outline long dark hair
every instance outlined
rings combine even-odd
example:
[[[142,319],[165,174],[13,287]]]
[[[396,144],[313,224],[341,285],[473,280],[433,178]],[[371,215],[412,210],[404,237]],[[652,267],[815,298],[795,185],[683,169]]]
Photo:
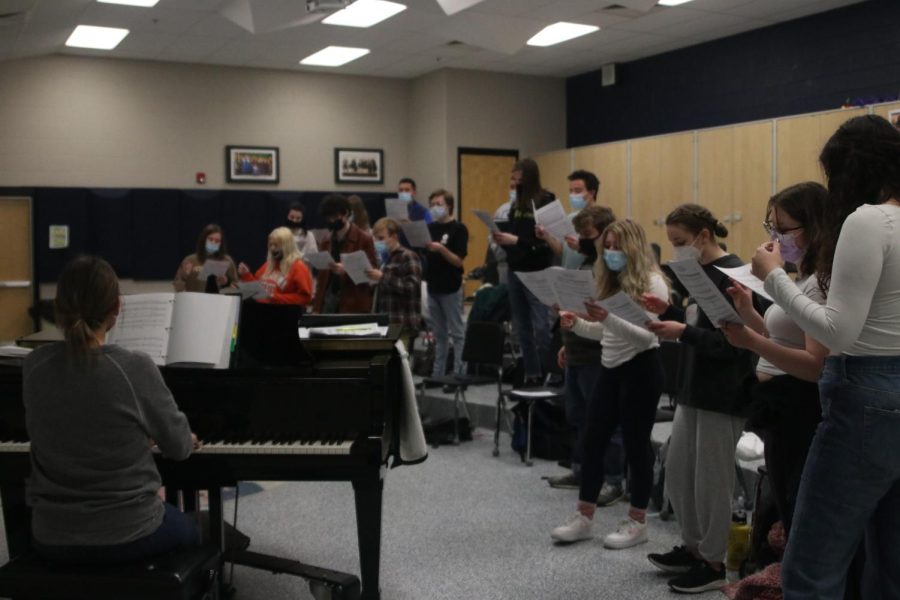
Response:
[[[209,224],[203,229],[198,237],[196,248],[196,255],[201,262],[205,262],[209,258],[220,259],[228,255],[224,232],[220,226],[216,224]],[[213,233],[219,233],[221,236],[221,242],[219,250],[214,254],[210,255],[206,249],[206,238]]]
[[[818,269],[819,281],[827,287],[830,283],[835,250],[842,226],[846,218],[862,204],[880,204],[892,198],[900,198],[900,131],[884,118],[874,115],[866,115],[852,118],[839,127],[824,146],[819,158],[828,182],[828,209],[825,213],[825,230],[822,242],[822,259]]]
[[[825,210],[828,193],[824,186],[815,182],[804,182],[788,187],[771,197],[768,204],[769,211],[776,207],[783,211],[802,225],[806,244],[804,256],[798,268],[799,272],[805,276],[818,272],[820,262],[822,258],[822,250],[825,233]],[[827,289],[820,280],[819,285],[824,293]]]
[[[672,225],[677,225],[682,227],[688,231],[694,236],[698,236],[704,229],[709,231],[712,239],[728,237],[728,229],[714,217],[710,210],[698,204],[687,203],[677,206],[667,217],[665,223],[667,226]]]
[[[540,171],[536,161],[530,158],[525,158],[516,162],[512,170],[515,171],[521,171],[522,175],[521,181],[517,187],[517,196],[516,209],[520,212],[530,212],[532,209],[532,200],[537,207],[542,206],[545,202],[543,189],[540,177]]]
[[[64,268],[58,280],[55,302],[56,321],[63,330],[68,350],[76,357],[84,357],[95,340],[94,331],[100,328],[117,308],[119,299],[119,288],[117,275],[107,261],[95,256],[80,256],[69,262]]]

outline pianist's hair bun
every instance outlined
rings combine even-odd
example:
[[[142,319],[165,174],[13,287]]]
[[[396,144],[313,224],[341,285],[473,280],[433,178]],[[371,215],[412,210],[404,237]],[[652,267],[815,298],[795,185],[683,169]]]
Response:
[[[69,350],[77,355],[84,355],[90,347],[95,338],[93,332],[103,326],[118,307],[119,289],[117,276],[110,264],[101,258],[93,256],[79,256],[68,263],[60,274],[55,301],[55,310],[57,322],[63,330]]]

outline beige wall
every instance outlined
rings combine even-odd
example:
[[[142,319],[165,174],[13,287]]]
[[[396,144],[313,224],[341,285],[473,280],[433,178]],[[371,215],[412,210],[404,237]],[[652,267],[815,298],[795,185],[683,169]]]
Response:
[[[565,145],[565,80],[445,69],[411,81],[394,79],[66,56],[0,62],[0,186],[66,186],[195,188],[195,172],[206,172],[208,188],[244,187],[225,183],[224,148],[230,144],[278,146],[281,153],[281,184],[266,189],[337,189],[333,179],[333,148],[338,147],[383,148],[385,155],[385,186],[348,186],[376,191],[393,190],[399,177],[407,175],[417,178],[422,196],[437,187],[456,188],[456,147],[467,146],[519,149],[522,156]]]

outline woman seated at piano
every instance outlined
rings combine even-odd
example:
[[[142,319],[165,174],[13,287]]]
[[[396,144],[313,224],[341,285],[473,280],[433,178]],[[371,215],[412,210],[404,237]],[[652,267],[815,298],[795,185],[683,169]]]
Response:
[[[118,279],[110,264],[100,258],[84,256],[72,260],[63,270],[58,283],[55,304],[57,319],[66,341],[37,348],[23,362],[23,393],[27,430],[31,443],[31,477],[27,487],[28,501],[32,508],[32,536],[35,549],[48,559],[85,564],[108,564],[136,561],[182,545],[197,544],[200,540],[195,521],[158,497],[161,481],[151,449],[155,445],[163,455],[175,460],[185,460],[199,445],[150,356],[105,343],[107,331],[115,324],[120,306]]]
[[[186,291],[195,292],[218,292],[219,289],[234,286],[238,279],[235,263],[227,253],[223,230],[219,225],[209,224],[203,229],[198,237],[195,253],[185,257],[176,273],[173,284],[176,292]]]
[[[286,227],[278,227],[270,233],[268,239],[268,260],[253,274],[245,263],[239,263],[238,272],[242,281],[261,281],[265,294],[261,297],[257,296],[257,302],[280,304],[294,304],[304,306],[308,305],[312,298],[312,280],[310,272],[297,248],[292,232]]]

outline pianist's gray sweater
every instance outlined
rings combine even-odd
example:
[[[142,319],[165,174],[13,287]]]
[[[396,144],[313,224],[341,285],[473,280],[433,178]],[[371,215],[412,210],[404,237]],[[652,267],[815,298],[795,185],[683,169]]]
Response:
[[[69,359],[63,342],[35,349],[23,362],[23,394],[26,413],[26,425],[31,442],[32,475],[28,484],[28,499],[33,508],[32,530],[36,540],[46,545],[89,546],[123,544],[153,533],[162,523],[164,506],[157,494],[161,482],[148,441],[153,438],[165,456],[180,460],[187,458],[192,449],[188,419],[178,409],[157,368],[148,356],[111,345],[92,351],[94,360],[78,365]]]

